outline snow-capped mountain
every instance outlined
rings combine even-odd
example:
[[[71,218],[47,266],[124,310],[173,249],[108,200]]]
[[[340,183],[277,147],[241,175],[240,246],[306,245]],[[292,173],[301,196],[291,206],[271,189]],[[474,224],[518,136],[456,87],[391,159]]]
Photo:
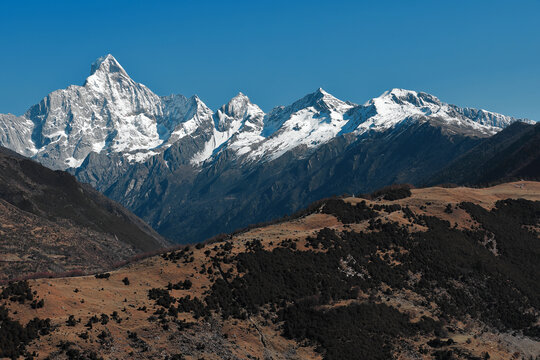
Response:
[[[444,103],[434,96],[425,93],[399,89],[393,89],[384,93],[379,97],[370,100],[363,105],[358,105],[340,100],[320,88],[314,92],[286,107],[277,107],[264,117],[262,131],[249,128],[249,134],[232,138],[226,143],[226,148],[235,150],[240,155],[247,154],[247,160],[272,160],[299,146],[313,149],[333,139],[337,136],[349,133],[360,136],[371,131],[386,131],[406,122],[436,120],[455,132],[469,133],[478,136],[491,136],[518,119],[482,110],[462,108]]]
[[[361,105],[338,99],[321,88],[287,106],[276,107],[266,114],[241,92],[214,112],[197,96],[186,97],[182,95],[158,96],[145,86],[134,81],[113,56],[107,55],[92,63],[90,75],[82,86],[73,85],[53,92],[21,116],[0,115],[0,144],[55,169],[69,169],[80,181],[88,183],[136,213],[164,235],[179,242],[191,242],[255,222],[264,221],[292,212],[314,200],[338,193],[367,191],[396,182],[421,183],[481,141],[519,120],[505,115],[447,104],[426,93],[395,88]]]
[[[299,146],[313,149],[342,134],[352,133],[358,136],[370,131],[386,131],[406,121],[436,119],[456,129],[471,131],[480,137],[492,135],[517,119],[483,110],[462,108],[444,103],[432,95],[396,88],[361,105],[339,100],[321,88],[290,105],[276,107],[267,115],[241,92],[214,113],[196,96],[187,98],[182,95],[160,97],[143,85],[132,80],[115,58],[110,54],[96,60],[91,66],[91,73],[82,86],[73,85],[53,92],[32,107],[22,116],[0,115],[0,144],[20,153],[34,158],[52,168],[63,169],[79,167],[90,153],[120,153],[128,162],[141,162],[162,152],[185,137],[198,137],[198,151],[185,160],[199,166],[220,151],[230,150],[247,161],[265,161],[272,160]]]
[[[438,119],[448,124],[464,129],[474,130],[481,134],[489,136],[494,134],[517,120],[511,117],[487,111],[468,108],[463,108],[441,102],[437,97],[426,93],[400,89],[393,89],[369,101],[365,104],[354,109],[351,113],[351,124],[347,128],[358,134],[371,130],[381,131],[389,129],[406,120],[431,119]]]
[[[262,160],[275,159],[296,147],[302,145],[313,148],[330,140],[336,136],[347,122],[345,115],[355,105],[351,103],[344,102],[334,97],[322,89],[319,89],[315,92],[308,95],[286,107],[278,107],[274,109],[265,117],[262,131],[258,134],[259,138],[247,145],[252,149],[250,153],[245,147],[239,152],[247,154],[250,160]],[[234,139],[230,144],[235,148]]]
[[[132,80],[123,68],[111,54],[96,60],[91,66],[91,73],[82,86],[72,85],[66,89],[54,91],[31,108],[22,116],[3,115],[0,119],[0,126],[8,130],[2,132],[2,145],[35,158],[46,165],[57,169],[75,168],[80,166],[89,153],[122,153],[128,160],[141,161],[157,153],[157,149],[164,147],[204,126],[212,127],[212,111],[196,96],[188,99],[181,95],[159,97],[143,85]]]
[[[121,152],[128,153],[135,150],[149,150],[158,146],[161,142],[157,121],[162,115],[160,98],[143,85],[136,83],[130,78],[122,67],[112,56],[97,59],[91,66],[91,74],[86,80],[83,86],[72,85],[66,89],[54,91],[37,104],[29,109],[24,116],[34,123],[32,140],[36,150],[35,158],[49,166],[62,169],[79,166],[90,152]]]

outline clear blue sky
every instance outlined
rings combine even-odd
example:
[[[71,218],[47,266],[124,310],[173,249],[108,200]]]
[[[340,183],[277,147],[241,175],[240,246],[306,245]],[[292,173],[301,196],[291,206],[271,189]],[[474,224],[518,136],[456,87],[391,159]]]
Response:
[[[159,95],[178,93],[186,95],[198,94],[211,108],[216,108],[241,90],[266,111],[277,105],[288,104],[321,86],[341,99],[362,103],[390,88],[397,87],[429,92],[448,102],[463,106],[478,107],[514,116],[540,120],[540,1],[278,1],[132,1],[2,1],[0,5],[0,112],[20,114],[51,91],[73,84],[82,84],[89,73],[91,61],[102,55],[112,53],[136,81],[143,83]]]

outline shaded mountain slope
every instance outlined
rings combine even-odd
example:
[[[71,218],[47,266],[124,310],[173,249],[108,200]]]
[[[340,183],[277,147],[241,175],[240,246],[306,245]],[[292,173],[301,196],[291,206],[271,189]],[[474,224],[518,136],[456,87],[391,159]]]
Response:
[[[473,184],[485,184],[504,180],[520,178],[529,179],[540,179],[540,124],[533,125],[522,123],[515,123],[493,136],[484,140],[467,152],[457,158],[450,164],[427,181],[427,185],[432,185],[440,183]]]
[[[478,143],[480,139],[458,134],[449,134],[441,127],[426,121],[403,125],[400,129],[384,132],[375,132],[361,139],[351,135],[339,137],[321,146],[309,155],[301,147],[272,161],[252,165],[240,166],[232,160],[233,154],[224,150],[211,165],[198,173],[185,166],[171,173],[163,161],[152,162],[151,166],[143,165],[135,166],[104,192],[113,199],[126,199],[130,202],[126,205],[150,223],[157,231],[176,242],[185,243],[201,241],[218,233],[229,232],[252,223],[267,221],[292,213],[316,200],[337,194],[369,192],[379,187],[397,183],[418,183]],[[145,197],[125,193],[125,189],[132,187],[134,182],[138,192],[145,193]]]
[[[33,161],[2,148],[0,152],[0,204],[2,260],[3,267],[2,278],[13,276],[20,276],[30,272],[46,271],[57,272],[61,271],[98,269],[127,258],[137,253],[155,250],[166,245],[166,241],[141,220],[118,204],[110,200],[87,185],[79,184],[72,175],[62,171],[52,171]]]

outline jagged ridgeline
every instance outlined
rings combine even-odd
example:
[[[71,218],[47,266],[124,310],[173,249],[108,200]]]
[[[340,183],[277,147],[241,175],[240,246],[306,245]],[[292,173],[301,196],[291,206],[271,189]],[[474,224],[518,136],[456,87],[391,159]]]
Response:
[[[338,194],[366,192],[395,183],[422,184],[447,165],[482,141],[519,120],[505,115],[447,104],[430,94],[395,88],[360,105],[338,99],[320,88],[287,106],[278,106],[266,114],[245,95],[240,93],[216,111],[210,110],[198,96],[186,97],[182,95],[158,96],[145,86],[134,81],[114,57],[108,54],[91,65],[91,73],[82,86],[75,85],[51,93],[21,116],[0,115],[0,144],[55,169],[67,169],[81,181],[90,184],[103,193],[124,205],[146,221],[161,234],[177,242],[190,243],[257,222],[266,221],[292,213],[319,199]]]
[[[165,253],[111,272],[90,277],[34,280],[4,287],[2,304],[9,311],[4,317],[24,328],[29,320],[29,309],[40,319],[50,319],[51,331],[47,327],[39,337],[13,339],[9,346],[20,354],[30,354],[34,351],[56,358],[97,353],[101,356],[122,358],[143,352],[147,358],[161,357],[172,359],[235,359],[258,358],[289,359],[533,359],[540,355],[540,287],[536,276],[540,270],[540,246],[538,230],[540,223],[540,184],[524,181],[483,189],[390,187],[363,197],[329,198],[318,202],[283,221],[252,228],[208,242]]]

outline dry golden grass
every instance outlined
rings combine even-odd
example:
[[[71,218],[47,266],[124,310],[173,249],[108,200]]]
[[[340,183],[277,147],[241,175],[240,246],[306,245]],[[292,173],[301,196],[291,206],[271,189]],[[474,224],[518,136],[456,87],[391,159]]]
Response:
[[[132,359],[163,358],[166,353],[183,353],[187,359],[253,358],[292,359],[322,359],[310,346],[302,346],[281,336],[279,326],[256,316],[245,320],[222,320],[216,316],[209,324],[195,319],[189,314],[179,314],[179,318],[196,325],[181,332],[174,330],[174,323],[167,332],[158,322],[149,322],[148,319],[157,308],[147,295],[150,288],[165,288],[167,284],[190,279],[194,286],[189,290],[172,290],[171,295],[175,297],[189,296],[202,298],[218,274],[200,274],[203,265],[209,266],[209,258],[218,252],[213,249],[222,243],[208,244],[202,249],[192,248],[194,261],[188,263],[167,261],[158,255],[110,272],[110,279],[97,279],[93,276],[29,280],[30,285],[45,302],[43,309],[30,309],[28,304],[22,305],[7,301],[12,318],[24,323],[35,317],[51,319],[56,330],[31,344],[27,349],[38,353],[41,359],[50,355],[55,359],[59,341],[71,341],[82,350],[89,349],[97,352],[106,359]],[[446,214],[444,210],[447,204],[456,204],[463,201],[471,201],[490,209],[498,199],[521,198],[540,201],[540,182],[516,182],[485,189],[453,188],[414,189],[410,198],[393,201],[366,201],[381,204],[396,203],[409,207],[417,214],[427,213],[446,219],[462,228],[474,226],[469,216],[462,210],[454,210],[452,214]],[[297,240],[298,250],[307,250],[305,238],[313,235],[326,226],[338,230],[367,230],[367,221],[357,224],[343,225],[333,215],[313,214],[296,220],[254,229],[236,235],[231,239],[233,255],[246,251],[246,242],[258,238],[266,249],[272,249],[285,239]],[[493,330],[471,320],[467,323],[452,324],[458,331],[450,337],[460,346],[479,356],[484,351],[489,351],[492,359],[509,359],[516,350],[524,347],[540,353],[539,344],[532,344],[508,334],[504,338]],[[408,291],[395,291],[390,295],[385,295],[382,288],[378,295],[380,301],[408,314],[414,322],[424,315],[433,317],[434,304],[425,304],[418,294]],[[116,311],[122,320],[119,324],[111,318],[107,325],[96,324],[89,330],[84,326],[91,316],[110,315]],[[382,220],[409,224],[408,220],[399,211],[389,214],[380,212]],[[143,353],[127,335],[130,330],[149,345],[149,350]],[[104,330],[110,332],[112,342],[104,348],[97,340],[97,335]],[[81,321],[72,327],[65,325],[70,314]],[[410,344],[424,344],[427,339],[403,339]],[[411,355],[405,351],[396,354],[398,359],[409,359]],[[77,335],[88,331],[90,340],[83,340]],[[367,301],[367,294],[359,294],[357,302]],[[345,201],[356,203],[365,200],[348,197]],[[330,306],[345,306],[348,302],[341,301]],[[43,230],[35,227],[31,230],[37,235]],[[411,230],[422,231],[421,227],[411,225]],[[126,276],[131,284],[126,286],[122,281]],[[4,261],[16,259],[5,256]],[[146,311],[136,310],[146,306]],[[210,249],[210,256],[204,253]]]

